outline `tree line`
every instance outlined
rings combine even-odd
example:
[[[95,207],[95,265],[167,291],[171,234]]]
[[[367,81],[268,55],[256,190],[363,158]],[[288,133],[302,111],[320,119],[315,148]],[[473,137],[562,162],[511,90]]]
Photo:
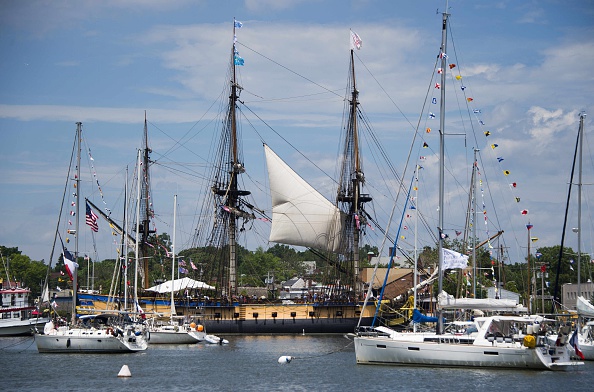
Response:
[[[260,247],[253,251],[237,246],[237,277],[239,286],[265,287],[269,277],[277,284],[297,276],[303,277],[307,271],[303,261],[316,261],[316,270],[308,277],[315,281],[322,281],[327,270],[327,261],[317,253],[310,250],[298,251],[286,245],[277,244],[265,250]],[[71,288],[72,283],[65,272],[62,256],[48,269],[46,262],[33,260],[15,247],[0,246],[3,261],[0,272],[0,279],[20,282],[31,290],[33,297],[40,296],[47,273],[50,288]],[[488,249],[481,248],[476,250],[478,299],[486,297],[486,289],[501,281],[501,288],[520,294],[522,300],[526,298],[530,282],[526,261],[511,263],[493,258]],[[553,295],[555,282],[559,281],[558,296],[561,292],[561,284],[577,282],[577,254],[569,247],[552,246],[539,248],[530,257],[531,275],[544,270],[544,295]],[[219,264],[212,262],[219,249],[203,247],[183,250],[175,257],[184,262],[187,273],[179,273],[180,277],[186,276],[214,285],[219,272],[212,269]],[[171,244],[168,234],[161,234],[156,238],[151,238],[153,252],[149,254],[149,286],[171,279],[171,256],[167,251]],[[105,293],[109,290],[117,259],[85,260],[79,256],[79,288],[87,288],[86,276],[94,275],[93,287]],[[472,297],[472,290],[468,285],[472,277],[460,270],[452,270],[445,274],[443,289],[457,296]],[[419,255],[418,266],[421,270],[433,269],[438,259],[436,247],[425,247]],[[581,254],[581,283],[592,279],[592,266],[590,254]],[[369,267],[367,260],[368,253],[378,254],[377,248],[366,245],[360,248],[361,267]],[[460,251],[463,244],[456,240],[446,243],[446,247]],[[536,286],[536,296],[541,294],[541,280],[537,278],[537,284],[532,287]],[[179,270],[175,270],[177,278]],[[133,260],[135,256],[128,255]]]

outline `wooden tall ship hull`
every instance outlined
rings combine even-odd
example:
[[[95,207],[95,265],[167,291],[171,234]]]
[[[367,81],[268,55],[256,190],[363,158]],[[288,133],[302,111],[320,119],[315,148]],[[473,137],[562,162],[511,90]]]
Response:
[[[370,324],[374,315],[374,306],[369,306],[363,310],[362,304],[346,303],[296,303],[292,304],[274,303],[226,303],[222,301],[200,302],[196,300],[183,301],[179,300],[175,305],[178,316],[188,315],[197,320],[204,325],[208,333],[221,334],[296,334],[300,333],[313,334],[341,334],[354,332],[361,316],[362,325]],[[98,310],[117,309],[118,300],[108,302],[107,295],[79,294],[81,304],[78,308],[78,313],[91,312]],[[150,297],[139,297],[139,303],[148,318],[167,314],[170,310],[170,300]]]

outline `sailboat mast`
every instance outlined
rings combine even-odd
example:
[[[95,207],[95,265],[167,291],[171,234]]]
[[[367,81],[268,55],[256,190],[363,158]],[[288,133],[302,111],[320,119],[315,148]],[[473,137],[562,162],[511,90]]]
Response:
[[[78,270],[77,265],[79,250],[78,245],[80,218],[80,195],[81,191],[80,186],[80,170],[81,152],[82,130],[82,122],[77,122],[77,150],[76,163],[75,186],[76,190],[75,225],[76,234],[75,236],[74,268],[73,275],[73,284],[72,307],[72,317],[71,322],[73,326],[76,322],[77,285],[78,286],[77,278]]]
[[[128,180],[128,167],[126,167],[126,173],[124,195],[123,222],[122,226],[121,247],[121,258],[122,264],[121,271],[122,271],[120,275],[123,279],[124,289],[124,309],[127,309],[128,292],[127,275],[128,269],[127,234],[127,221],[128,223],[127,214],[127,202]],[[118,310],[121,305],[121,300],[118,303]],[[120,285],[120,291],[121,289],[121,284]],[[120,279],[120,284],[122,280]]]
[[[418,271],[418,207],[419,209],[418,200],[418,195],[419,175],[420,165],[417,164],[415,171],[415,184],[414,191],[415,189],[414,205],[417,210],[415,216],[414,243],[414,269],[413,292],[413,309],[417,309],[417,293]],[[413,323],[413,331],[416,332],[417,323]]]
[[[175,305],[174,300],[174,292],[175,270],[175,252],[176,230],[176,217],[177,199],[177,195],[174,195],[173,229],[172,246],[172,265],[171,280],[172,284],[171,293],[170,320],[173,320],[173,317],[176,313]]]
[[[476,147],[474,150],[473,173],[472,172],[473,182],[473,202],[471,210],[473,215],[473,220],[472,218],[473,226],[472,252],[473,266],[473,298],[477,298],[476,293],[477,262],[476,253],[477,241],[477,237],[476,233],[478,213],[477,206],[477,177],[478,171],[477,152],[479,151]]]
[[[582,186],[582,158],[583,148],[584,118],[586,115],[584,112],[580,113],[579,136],[579,146],[578,169],[578,215],[577,219],[578,225],[577,238],[578,244],[577,253],[578,251],[577,272],[577,298],[581,295],[581,231],[581,220]]]
[[[444,225],[444,195],[445,155],[444,141],[445,129],[445,98],[446,86],[445,71],[447,63],[447,23],[449,15],[447,9],[443,12],[442,33],[442,39],[440,52],[441,62],[441,69],[444,70],[441,74],[441,91],[440,114],[440,128],[439,132],[440,142],[439,152],[440,156],[439,175],[439,210],[438,219],[439,225],[438,248],[439,262],[438,266],[439,270],[438,289],[438,293],[441,293],[443,288],[443,273],[442,269],[443,261],[443,244],[445,235],[443,231]],[[438,319],[437,328],[437,333],[441,334],[443,330],[443,320],[439,309],[437,315]]]

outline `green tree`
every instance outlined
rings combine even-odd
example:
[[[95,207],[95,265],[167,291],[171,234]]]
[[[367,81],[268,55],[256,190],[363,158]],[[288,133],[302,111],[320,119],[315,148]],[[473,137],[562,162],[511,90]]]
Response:
[[[373,267],[369,261],[369,259],[368,255],[372,254],[373,255],[377,256],[379,255],[379,251],[377,247],[378,246],[372,246],[368,244],[364,244],[359,250],[360,269],[361,268]]]
[[[3,261],[0,279],[5,279],[8,275],[11,281],[20,282],[31,290],[32,297],[40,296],[43,283],[46,275],[47,267],[42,261],[32,261],[29,256],[22,255],[18,247],[8,248],[0,245],[0,251]]]

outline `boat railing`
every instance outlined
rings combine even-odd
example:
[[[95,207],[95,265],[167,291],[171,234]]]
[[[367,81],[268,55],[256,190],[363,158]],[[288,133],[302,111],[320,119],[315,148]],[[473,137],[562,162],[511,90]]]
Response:
[[[376,337],[390,337],[387,333],[379,331],[372,327],[368,326],[361,326],[356,332],[357,336]]]

